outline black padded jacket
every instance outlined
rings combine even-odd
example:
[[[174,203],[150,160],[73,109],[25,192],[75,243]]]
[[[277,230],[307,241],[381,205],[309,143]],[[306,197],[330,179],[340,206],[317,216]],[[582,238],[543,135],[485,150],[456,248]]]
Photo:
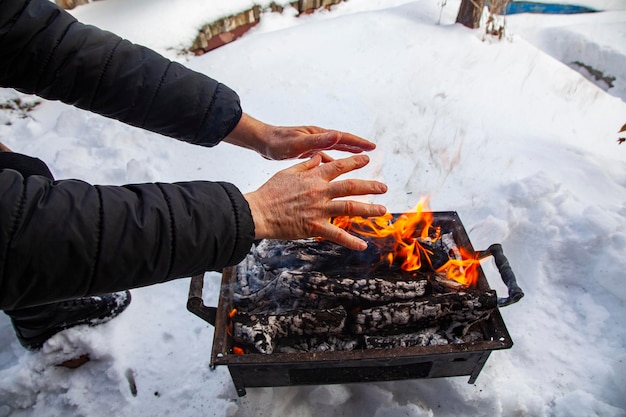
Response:
[[[233,184],[198,181],[172,184],[157,183],[120,186],[96,186],[77,180],[54,181],[40,176],[23,177],[17,171],[0,168],[0,309],[13,309],[86,295],[103,293],[149,285],[224,267],[238,263],[250,249],[254,236],[254,226],[248,205],[240,191]],[[158,133],[203,146],[214,146],[233,129],[241,117],[239,99],[232,90],[210,78],[164,58],[149,49],[126,41],[111,33],[83,24],[48,0],[0,0],[0,85],[53,100],[57,100]]]

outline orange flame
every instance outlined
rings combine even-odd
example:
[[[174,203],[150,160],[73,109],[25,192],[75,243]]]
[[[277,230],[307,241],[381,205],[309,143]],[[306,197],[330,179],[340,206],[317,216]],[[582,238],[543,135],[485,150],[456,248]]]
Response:
[[[450,259],[442,266],[435,271],[439,273],[445,273],[447,279],[453,280],[467,286],[474,286],[478,278],[478,266],[480,265],[480,261],[476,255],[471,253],[460,246],[459,251],[462,259]]]
[[[234,308],[228,313],[228,317],[231,319],[228,326],[226,330],[227,334],[232,337],[233,335],[233,322],[232,320],[235,315],[236,315],[238,309]]]
[[[422,261],[426,260],[432,268],[430,257],[433,253],[418,241],[435,241],[441,238],[441,231],[437,228],[433,228],[434,214],[428,210],[428,198],[422,198],[413,210],[402,214],[394,220],[392,214],[388,213],[382,216],[368,218],[343,216],[332,219],[334,225],[361,236],[373,238],[372,243],[376,244],[382,242],[386,245],[391,241],[391,249],[385,251],[382,255],[382,261],[391,265],[397,260],[402,262],[401,269],[410,272],[416,271],[423,267]],[[468,286],[474,285],[477,279],[479,262],[476,256],[463,248],[459,248],[460,259],[450,259],[442,266],[436,269],[436,273],[445,273],[446,277]]]
[[[233,321],[233,317],[237,314],[238,310],[235,308],[229,311],[228,316],[231,319],[227,328],[227,334],[231,337],[233,337],[233,328],[234,324]],[[242,348],[237,346],[233,346],[232,349],[233,353],[237,355],[241,355],[245,354],[245,352]]]

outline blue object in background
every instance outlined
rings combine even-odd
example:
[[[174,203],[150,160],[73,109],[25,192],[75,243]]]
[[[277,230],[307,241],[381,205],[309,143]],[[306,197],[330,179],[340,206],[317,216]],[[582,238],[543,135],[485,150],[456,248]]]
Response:
[[[562,14],[591,13],[596,11],[596,10],[583,6],[557,4],[541,3],[521,1],[514,1],[507,4],[505,11],[505,15],[524,13]]]

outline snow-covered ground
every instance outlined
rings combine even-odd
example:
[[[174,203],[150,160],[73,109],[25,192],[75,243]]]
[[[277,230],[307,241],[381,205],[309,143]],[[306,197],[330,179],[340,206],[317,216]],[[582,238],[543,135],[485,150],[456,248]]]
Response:
[[[626,121],[626,0],[574,2],[606,11],[571,16],[508,15],[506,37],[499,41],[453,23],[460,1],[352,0],[326,11],[298,18],[288,9],[282,14],[264,14],[260,24],[238,41],[198,58],[175,53],[189,44],[201,22],[233,12],[234,1],[207,2],[183,0],[108,0],[79,7],[72,12],[80,19],[117,32],[226,83],[240,93],[245,112],[274,124],[313,124],[350,131],[378,143],[369,166],[353,175],[387,182],[389,193],[373,198],[395,212],[411,209],[422,195],[430,195],[432,210],[457,210],[476,249],[501,242],[526,295],[519,303],[500,309],[515,344],[510,350],[493,352],[475,384],[467,384],[467,377],[325,386],[250,389],[247,396],[238,399],[226,368],[208,369],[213,328],[185,310],[189,279],[136,290],[128,310],[111,322],[95,328],[79,327],[58,334],[38,353],[25,352],[14,338],[8,317],[0,315],[0,416],[324,416],[626,416],[626,145],[617,145],[618,131]],[[0,139],[15,150],[45,159],[58,179],[72,177],[105,184],[203,179],[229,181],[251,192],[277,171],[294,162],[269,162],[248,151],[225,144],[205,150],[145,132],[59,103],[45,102],[25,117],[18,111],[0,113]],[[75,371],[55,366],[59,359],[78,352],[88,353],[92,360]],[[612,89],[603,81],[590,82],[578,72],[577,61],[614,80]],[[216,303],[220,276],[210,272],[205,279],[205,299]],[[494,267],[488,260],[482,265],[493,288],[504,292]],[[0,101],[26,98],[11,90],[0,90]]]

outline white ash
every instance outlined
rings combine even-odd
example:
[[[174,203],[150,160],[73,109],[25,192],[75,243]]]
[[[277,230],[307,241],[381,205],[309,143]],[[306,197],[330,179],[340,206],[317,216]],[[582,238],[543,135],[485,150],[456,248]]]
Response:
[[[355,349],[359,346],[360,342],[357,338],[344,337],[340,338],[334,336],[330,336],[325,338],[319,337],[315,337],[292,340],[291,339],[278,341],[275,352],[284,353],[321,352],[346,351],[350,351]]]

